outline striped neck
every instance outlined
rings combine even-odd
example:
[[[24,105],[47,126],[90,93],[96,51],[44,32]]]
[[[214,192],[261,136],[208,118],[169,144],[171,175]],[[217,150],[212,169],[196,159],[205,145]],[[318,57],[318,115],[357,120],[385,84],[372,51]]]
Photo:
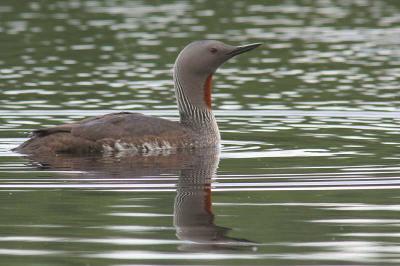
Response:
[[[174,81],[175,91],[180,117],[181,124],[194,128],[209,131],[213,131],[219,135],[218,129],[214,115],[211,109],[211,75],[205,76],[195,75],[185,72],[186,71],[179,66],[179,61],[176,61],[174,68]]]

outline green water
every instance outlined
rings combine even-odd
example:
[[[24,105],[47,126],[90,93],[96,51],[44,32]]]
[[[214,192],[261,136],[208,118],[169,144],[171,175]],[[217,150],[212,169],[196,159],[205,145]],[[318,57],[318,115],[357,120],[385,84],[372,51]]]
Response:
[[[0,8],[0,265],[343,265],[398,265],[400,261],[400,139],[400,4],[396,1],[148,1],[17,1],[1,0]],[[12,148],[23,142],[30,130],[112,112],[137,110],[146,114],[177,120],[171,68],[178,53],[189,42],[201,39],[217,39],[234,45],[262,42],[262,46],[225,64],[214,77],[213,105],[222,136],[221,151],[203,151],[181,154],[80,157],[66,156],[31,158],[12,152]]]

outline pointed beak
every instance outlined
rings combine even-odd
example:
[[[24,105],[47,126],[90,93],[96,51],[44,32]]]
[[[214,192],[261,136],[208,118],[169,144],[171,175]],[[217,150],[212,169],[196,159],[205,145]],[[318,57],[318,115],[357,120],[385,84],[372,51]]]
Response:
[[[228,56],[232,57],[254,49],[261,45],[261,43],[253,43],[255,44],[251,44],[240,46],[235,47],[233,50],[227,53]]]

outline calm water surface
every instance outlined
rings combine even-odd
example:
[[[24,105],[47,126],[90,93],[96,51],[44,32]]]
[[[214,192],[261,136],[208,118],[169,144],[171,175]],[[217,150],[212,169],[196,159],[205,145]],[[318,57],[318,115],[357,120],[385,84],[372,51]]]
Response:
[[[29,1],[23,4],[17,1],[1,0],[0,8],[0,265],[366,265],[400,265],[400,4],[396,1],[267,1],[202,1],[155,1],[141,2],[120,0],[66,1]],[[31,158],[14,153],[9,150],[23,142],[32,129],[64,123],[95,115],[126,110],[138,110],[144,113],[178,120],[170,69],[179,50],[190,41],[207,38],[237,44],[264,42],[263,46],[224,65],[215,77],[214,106],[223,139],[221,151],[205,150],[187,153],[74,157],[66,156]]]

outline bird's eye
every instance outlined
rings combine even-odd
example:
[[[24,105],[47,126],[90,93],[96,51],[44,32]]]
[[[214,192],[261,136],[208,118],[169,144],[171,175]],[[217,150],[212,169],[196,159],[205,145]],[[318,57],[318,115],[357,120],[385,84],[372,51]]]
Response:
[[[218,52],[218,49],[213,47],[214,48],[210,48],[210,52],[214,54]]]

